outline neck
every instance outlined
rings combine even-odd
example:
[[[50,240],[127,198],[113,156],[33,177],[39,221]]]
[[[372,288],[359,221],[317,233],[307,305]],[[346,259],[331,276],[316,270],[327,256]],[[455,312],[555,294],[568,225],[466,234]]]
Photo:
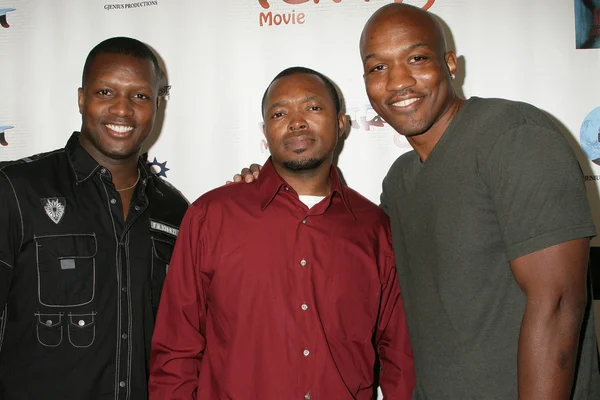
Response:
[[[419,155],[421,162],[425,162],[425,161],[433,150],[448,127],[460,109],[464,101],[458,98],[454,98],[440,118],[425,132],[421,134],[407,137],[407,140],[414,150]]]
[[[132,155],[121,159],[115,159],[106,155],[101,152],[87,140],[81,140],[82,134],[80,137],[80,143],[86,151],[96,162],[110,171],[113,183],[116,188],[120,188],[130,186],[138,178],[138,152]]]
[[[331,160],[326,160],[318,167],[314,169],[302,171],[291,171],[275,162],[273,162],[273,166],[282,179],[283,179],[300,195],[326,196],[330,193],[331,187],[330,176]]]

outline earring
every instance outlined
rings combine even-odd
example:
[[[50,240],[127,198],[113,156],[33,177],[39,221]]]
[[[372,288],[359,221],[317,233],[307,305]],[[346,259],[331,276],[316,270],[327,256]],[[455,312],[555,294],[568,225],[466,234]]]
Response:
[[[451,74],[451,78],[453,81],[456,77],[454,73]]]

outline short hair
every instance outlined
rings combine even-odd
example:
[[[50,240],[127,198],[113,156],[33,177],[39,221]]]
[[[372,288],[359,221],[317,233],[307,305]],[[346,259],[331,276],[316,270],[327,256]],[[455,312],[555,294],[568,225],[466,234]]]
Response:
[[[264,119],[265,111],[265,104],[267,93],[270,88],[274,82],[281,78],[298,74],[307,74],[316,76],[324,82],[327,89],[331,97],[334,102],[336,109],[336,113],[340,112],[342,108],[340,98],[338,92],[336,88],[330,79],[321,73],[312,69],[304,67],[298,66],[294,66],[286,69],[277,74],[268,86],[263,95],[261,105],[262,114]]]
[[[82,77],[82,88],[84,87],[92,65],[96,57],[100,54],[112,54],[129,55],[141,59],[150,60],[152,63],[155,71],[157,83],[160,82],[162,75],[162,71],[159,65],[157,57],[147,45],[140,41],[129,37],[114,37],[105,40],[96,45],[90,52],[87,57],[84,65]]]

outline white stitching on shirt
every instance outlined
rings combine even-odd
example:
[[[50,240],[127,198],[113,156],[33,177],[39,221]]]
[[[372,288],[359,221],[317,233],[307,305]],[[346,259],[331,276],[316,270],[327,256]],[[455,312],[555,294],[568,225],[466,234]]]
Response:
[[[81,314],[68,313],[69,318],[68,325],[68,330],[67,328],[69,342],[70,342],[73,347],[80,348],[88,348],[94,343],[95,339],[96,328],[95,324],[95,320],[94,316],[98,313],[95,312],[91,312],[93,313]],[[86,346],[80,345],[76,345],[71,339],[71,326],[72,324],[71,317],[75,317],[79,316],[82,317],[89,316],[91,315],[92,317],[93,330],[93,334],[91,342]],[[74,328],[77,329],[79,328]]]
[[[121,319],[120,305],[121,303],[121,278],[119,272],[119,241],[116,232],[115,222],[112,214],[110,202],[110,197],[106,188],[104,181],[99,177],[100,182],[105,192],[109,215],[111,219],[116,246],[115,255],[116,277],[118,286],[117,295],[117,329],[116,331],[117,335],[116,344],[115,365],[114,398],[116,400],[118,399],[119,387],[119,381],[120,365],[119,361],[120,357],[121,339],[120,341]]]
[[[95,255],[97,252],[97,239],[95,233],[91,234],[73,234],[55,235],[33,236],[35,242],[36,248],[36,265],[38,280],[37,284],[38,288],[38,299],[40,303],[45,306],[52,307],[57,307],[61,308],[70,307],[75,307],[85,305],[90,303],[94,300],[95,296],[96,282],[96,274]],[[90,300],[86,302],[78,304],[69,304],[61,305],[51,304],[47,304],[42,301],[41,292],[41,277],[40,273],[39,252],[38,248],[40,247],[38,244],[37,239],[41,238],[50,237],[68,237],[70,236],[92,236],[94,239],[94,244],[96,251],[92,259],[92,295]]]
[[[19,246],[19,253],[21,250],[23,245],[24,239],[24,227],[23,216],[18,198],[16,191],[10,179],[3,170],[0,169],[0,172],[4,175],[11,187],[16,200],[17,206],[19,213],[21,225],[21,240]]]

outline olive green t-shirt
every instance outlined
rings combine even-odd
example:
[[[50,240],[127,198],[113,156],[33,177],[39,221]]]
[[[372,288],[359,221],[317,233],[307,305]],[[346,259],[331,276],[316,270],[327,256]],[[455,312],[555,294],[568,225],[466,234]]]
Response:
[[[526,299],[511,272],[509,261],[532,252],[566,241],[596,235],[588,204],[581,169],[567,141],[547,115],[531,105],[499,99],[470,98],[463,106],[424,163],[413,150],[396,159],[384,181],[381,202],[391,220],[398,271],[414,355],[417,384],[413,398],[421,400],[517,399],[517,351],[519,332]],[[593,313],[588,313],[585,318],[573,400],[600,399],[600,377],[598,371]]]

